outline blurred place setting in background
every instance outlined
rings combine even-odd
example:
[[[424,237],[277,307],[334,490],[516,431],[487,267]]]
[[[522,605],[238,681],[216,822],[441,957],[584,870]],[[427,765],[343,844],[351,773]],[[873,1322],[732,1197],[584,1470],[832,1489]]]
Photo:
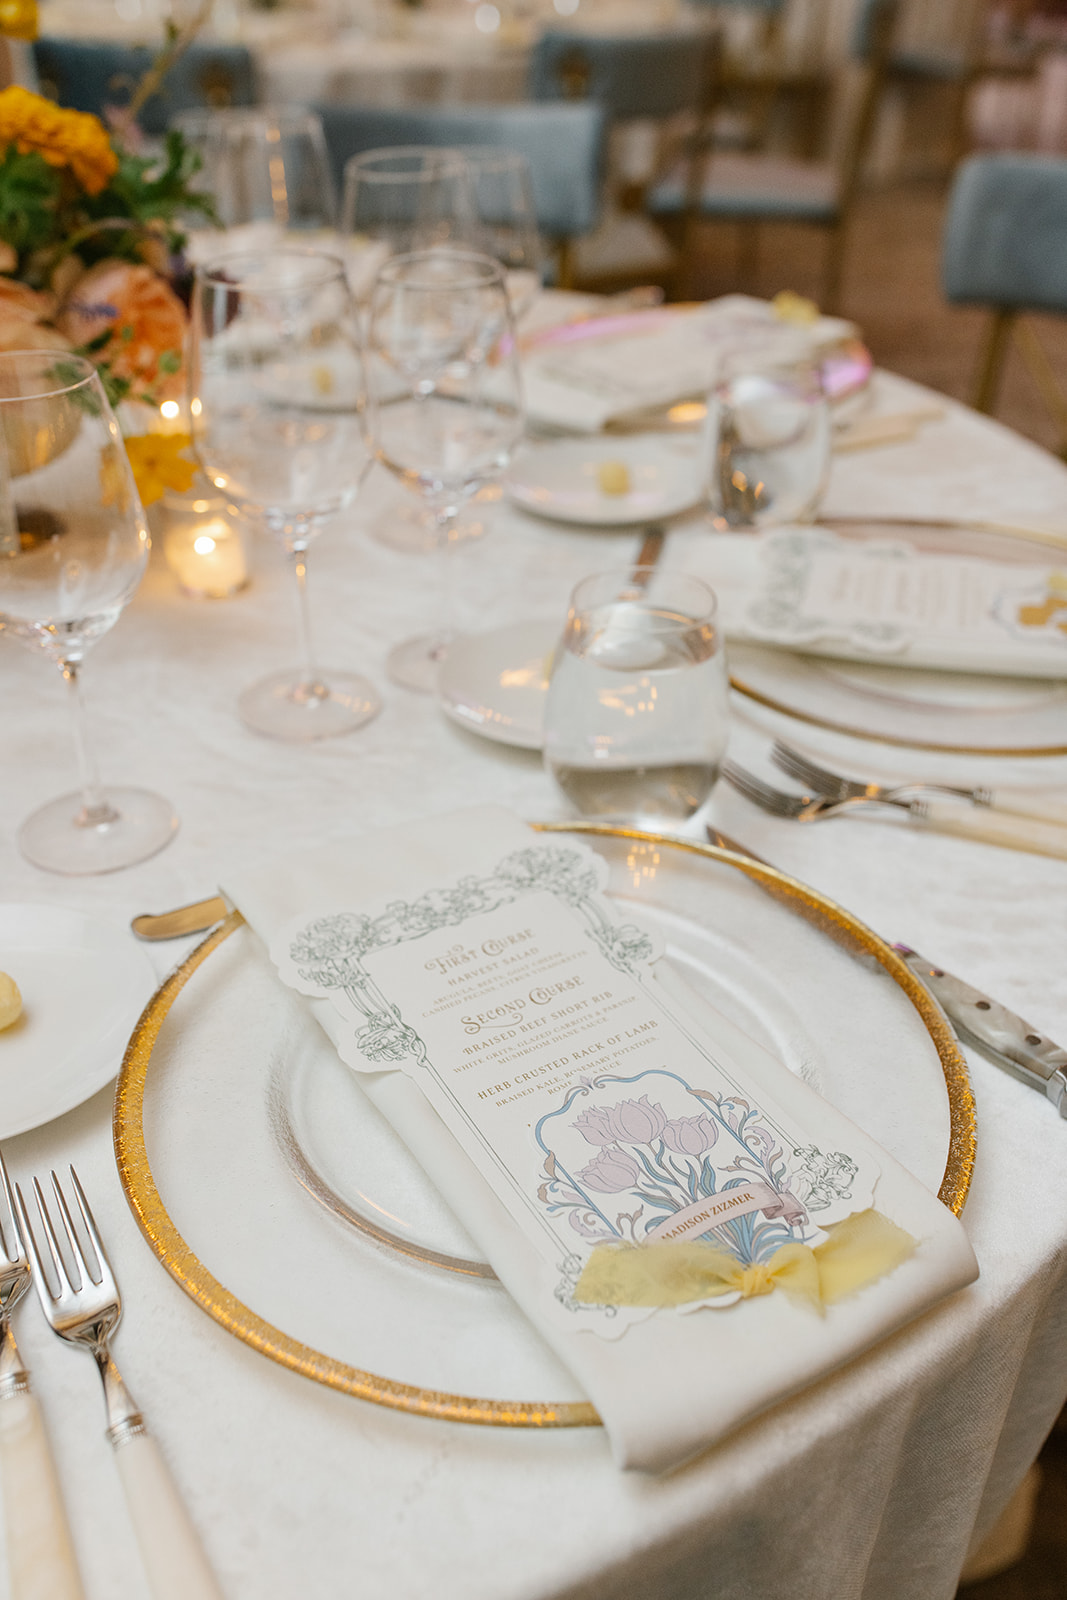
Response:
[[[1067,335],[1067,140],[1052,114],[1067,37],[1054,4],[924,6],[919,0],[81,0],[15,0],[0,25],[0,615],[5,783],[0,791],[0,1399],[1,1597],[280,1600],[353,1591],[450,1600],[620,1600],[635,1593],[772,1600],[787,1592],[865,1600],[1058,1595],[1066,1552],[1050,1508],[1067,1483],[1063,1152],[1067,1041]],[[86,1351],[102,1374],[108,1455]]]

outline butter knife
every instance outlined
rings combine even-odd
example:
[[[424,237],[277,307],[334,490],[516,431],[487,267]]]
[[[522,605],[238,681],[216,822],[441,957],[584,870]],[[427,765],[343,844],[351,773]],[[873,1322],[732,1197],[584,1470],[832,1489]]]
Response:
[[[1061,1117],[1067,1119],[1067,1052],[1014,1012],[958,978],[931,963],[907,945],[897,943],[893,945],[941,1007],[960,1039],[981,1051],[992,1062],[1022,1082],[1042,1092],[1058,1110]],[[767,866],[765,859],[709,824],[705,831],[713,844]]]
[[[962,1040],[974,1046],[1005,1071],[1046,1095],[1058,1110],[1061,1117],[1067,1118],[1067,1052],[1014,1012],[957,977],[932,964],[911,948],[900,943],[893,945],[939,1003]]]

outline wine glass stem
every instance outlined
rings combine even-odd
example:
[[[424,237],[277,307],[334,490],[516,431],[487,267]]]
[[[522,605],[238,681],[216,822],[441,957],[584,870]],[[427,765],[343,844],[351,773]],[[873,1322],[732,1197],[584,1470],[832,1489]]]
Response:
[[[312,644],[310,613],[307,592],[307,544],[302,540],[289,545],[288,550],[292,563],[296,582],[299,640],[305,687],[318,690],[320,681]]]
[[[440,602],[441,634],[450,638],[456,631],[456,582],[455,563],[457,507],[435,512],[437,545],[440,553],[438,563],[440,579]]]
[[[96,827],[119,820],[119,814],[106,800],[102,792],[95,762],[88,741],[84,704],[81,689],[78,663],[68,660],[60,663],[60,669],[67,685],[80,787],[82,795],[82,807],[75,819],[75,825],[81,827]]]

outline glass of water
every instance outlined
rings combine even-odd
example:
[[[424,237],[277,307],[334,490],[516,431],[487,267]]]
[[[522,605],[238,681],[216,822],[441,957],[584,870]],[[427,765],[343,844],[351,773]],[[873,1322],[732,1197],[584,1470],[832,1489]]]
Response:
[[[750,367],[735,361],[725,372],[709,398],[707,425],[710,463],[709,484],[711,508],[716,527],[721,529],[752,528],[811,521],[817,512],[829,471],[831,423],[818,369],[811,365]]]
[[[547,698],[544,747],[546,767],[568,799],[586,816],[664,823],[684,820],[700,809],[716,780],[727,743],[728,689],[723,645],[714,592],[698,578],[681,573],[640,568],[589,576],[574,589],[564,633],[556,652]]]

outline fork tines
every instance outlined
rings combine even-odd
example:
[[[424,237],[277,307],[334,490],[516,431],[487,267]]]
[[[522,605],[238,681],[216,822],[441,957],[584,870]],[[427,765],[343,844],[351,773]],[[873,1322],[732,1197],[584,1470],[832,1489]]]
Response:
[[[2,1151],[0,1151],[0,1183],[2,1187],[6,1210],[6,1214],[0,1217],[0,1250],[10,1265],[28,1264],[28,1259],[19,1228],[14,1195]]]
[[[78,1280],[74,1281],[61,1247],[39,1180],[34,1176],[33,1183],[36,1200],[52,1266],[59,1289],[58,1295],[52,1291],[43,1253],[39,1248],[21,1189],[16,1185],[19,1214],[27,1248],[30,1254],[38,1283],[45,1287],[53,1300],[62,1299],[67,1291],[76,1293],[87,1286],[102,1287],[112,1274],[89,1205],[75,1170],[71,1165],[70,1175],[85,1233],[96,1257],[97,1273],[93,1272],[77,1231],[65,1196],[55,1171],[51,1171],[51,1180],[67,1245]]]

